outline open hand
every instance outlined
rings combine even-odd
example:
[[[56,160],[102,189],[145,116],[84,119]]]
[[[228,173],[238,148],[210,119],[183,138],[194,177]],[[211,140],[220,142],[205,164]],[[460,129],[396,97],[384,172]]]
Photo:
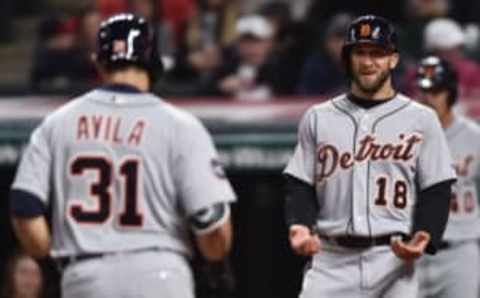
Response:
[[[406,261],[410,262],[415,260],[420,257],[423,253],[429,242],[431,237],[427,232],[423,231],[417,231],[411,240],[406,243],[399,239],[392,240],[391,247],[396,256]]]

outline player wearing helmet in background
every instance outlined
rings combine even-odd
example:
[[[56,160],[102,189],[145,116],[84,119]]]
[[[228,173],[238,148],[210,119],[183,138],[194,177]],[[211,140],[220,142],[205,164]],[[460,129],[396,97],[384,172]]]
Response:
[[[20,163],[11,192],[12,213],[15,231],[25,251],[36,257],[44,257],[49,254],[60,263],[63,270],[62,291],[64,297],[75,298],[140,297],[193,298],[193,282],[188,260],[192,255],[192,240],[196,241],[199,251],[209,260],[221,260],[229,251],[232,242],[229,202],[234,200],[235,196],[217,159],[217,154],[208,132],[195,117],[169,104],[149,92],[150,86],[160,67],[158,56],[152,49],[153,39],[146,20],[130,14],[120,14],[112,17],[102,23],[98,35],[97,64],[107,84],[71,101],[50,115],[35,129]],[[47,209],[52,211],[52,226],[49,232],[45,215]]]
[[[394,28],[385,18],[368,15],[359,17],[350,24],[343,48],[342,55],[350,81],[350,92],[314,106],[306,112],[299,126],[298,143],[293,156],[285,170],[287,185],[286,214],[290,244],[298,255],[312,256],[312,264],[305,274],[300,298],[324,297],[416,297],[418,289],[414,263],[424,252],[432,254],[437,251],[447,222],[451,189],[455,176],[446,140],[437,117],[432,110],[396,92],[392,84],[391,73],[399,61]]]
[[[457,100],[458,86],[458,80],[457,73],[447,61],[435,56],[429,56],[422,59],[417,69],[416,80],[417,86],[421,91],[421,100],[436,111],[445,133],[454,162],[458,179],[453,188],[453,196],[451,202],[449,219],[444,238],[439,247],[439,252],[435,257],[425,256],[420,262],[419,270],[420,286],[420,297],[456,297],[469,298],[478,297],[478,263],[479,253],[477,244],[479,220],[477,189],[476,185],[480,172],[480,127],[472,120],[453,112],[452,107]]]

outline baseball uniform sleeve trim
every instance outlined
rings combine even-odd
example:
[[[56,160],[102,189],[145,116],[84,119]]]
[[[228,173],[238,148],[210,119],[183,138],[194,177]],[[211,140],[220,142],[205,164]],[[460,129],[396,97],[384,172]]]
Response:
[[[420,192],[414,213],[412,234],[421,230],[428,232],[431,237],[431,239],[426,249],[427,254],[435,254],[442,239],[447,223],[450,207],[450,201],[452,194],[451,186],[455,181],[455,179],[450,179],[436,184]]]
[[[209,233],[213,231],[222,225],[226,222],[230,215],[230,206],[226,203],[217,203],[210,207],[202,209],[190,217],[190,221],[192,229],[196,235],[204,235]]]
[[[312,227],[315,223],[319,207],[317,202],[315,189],[310,185],[290,175],[285,174],[286,187],[287,191],[285,206],[285,214],[287,226],[288,227],[295,224],[305,225],[303,226]]]
[[[46,209],[41,199],[37,196],[30,192],[22,190],[17,189],[13,189],[10,193],[10,198],[11,214],[16,217],[27,217],[25,218],[36,217],[45,214]]]

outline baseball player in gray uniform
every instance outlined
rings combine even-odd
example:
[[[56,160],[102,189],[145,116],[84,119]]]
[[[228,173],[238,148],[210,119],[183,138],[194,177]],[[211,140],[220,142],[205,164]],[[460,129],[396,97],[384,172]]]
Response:
[[[217,159],[217,154],[208,132],[196,118],[147,92],[160,64],[158,56],[152,49],[152,35],[145,20],[130,14],[121,14],[112,17],[102,23],[98,35],[98,46],[96,60],[107,84],[73,100],[50,115],[35,129],[20,164],[12,187],[11,202],[16,233],[24,249],[33,256],[44,257],[49,254],[63,266],[62,288],[63,297],[73,298],[162,297],[193,297],[193,282],[188,260],[191,256],[194,239],[200,252],[209,260],[222,260],[231,248],[231,228],[229,203],[236,198]],[[52,212],[51,232],[47,226],[45,213],[49,208]]]
[[[456,72],[448,62],[435,56],[430,56],[422,59],[417,70],[417,85],[422,92],[422,97],[425,103],[436,111],[445,133],[454,162],[458,180],[454,185],[449,218],[444,238],[441,243],[439,253],[435,256],[424,256],[419,263],[420,293],[419,297],[456,297],[469,298],[478,297],[478,263],[479,253],[477,244],[479,221],[477,191],[476,182],[479,176],[480,138],[480,127],[473,121],[452,111],[452,107],[456,101],[457,97],[458,80]]]
[[[312,257],[312,265],[305,273],[300,298],[324,297],[416,297],[418,290],[414,261],[425,252],[436,253],[447,222],[452,183],[456,178],[446,140],[437,117],[433,110],[396,92],[392,86],[391,73],[399,59],[394,28],[385,18],[368,15],[359,17],[350,24],[341,54],[351,82],[350,92],[314,106],[307,111],[300,123],[296,149],[284,172],[287,180],[286,215],[291,247],[298,254]]]

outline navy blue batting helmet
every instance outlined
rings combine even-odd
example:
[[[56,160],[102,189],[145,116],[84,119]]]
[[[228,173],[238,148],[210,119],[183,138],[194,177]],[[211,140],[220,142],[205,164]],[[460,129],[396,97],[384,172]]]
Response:
[[[436,56],[427,56],[421,60],[416,73],[416,83],[419,88],[428,91],[438,91],[447,90],[449,94],[447,101],[450,107],[457,101],[458,87],[458,76],[456,71],[451,64],[446,61],[446,60]]]
[[[387,50],[396,52],[398,49],[398,38],[393,25],[386,19],[382,17],[373,15],[365,15],[357,18],[351,22],[347,31],[341,53],[344,62],[348,72],[351,50],[355,45],[364,43],[377,45],[381,46]]]
[[[108,70],[118,69],[119,68],[132,65],[146,69],[152,75],[158,75],[164,70],[159,55],[156,50],[154,39],[148,23],[144,18],[138,17],[132,14],[119,14],[111,17],[101,23],[97,38],[97,47],[96,56],[97,62]]]

